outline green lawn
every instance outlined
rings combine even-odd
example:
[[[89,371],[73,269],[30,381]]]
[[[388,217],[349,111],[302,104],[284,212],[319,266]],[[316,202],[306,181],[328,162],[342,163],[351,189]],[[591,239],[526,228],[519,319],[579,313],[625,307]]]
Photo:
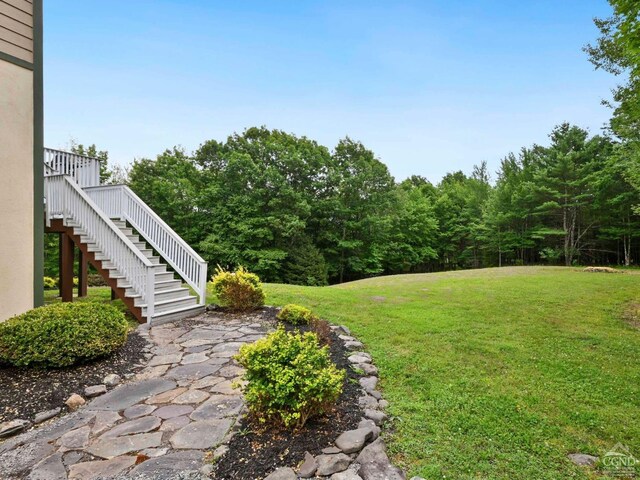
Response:
[[[640,460],[640,332],[624,321],[624,313],[631,303],[640,301],[640,276],[636,270],[622,275],[584,273],[577,269],[523,267],[384,277],[329,287],[306,287],[266,284],[267,303],[277,305],[294,302],[308,306],[332,322],[347,325],[365,344],[380,369],[381,386],[388,401],[395,431],[387,440],[393,459],[414,474],[430,479],[520,479],[524,480],[608,478],[602,472],[575,466],[566,459],[567,453],[582,452],[601,456],[620,441]],[[91,288],[90,299],[109,300],[109,288]]]
[[[622,275],[584,273],[576,269],[523,267],[384,277],[329,287],[306,287],[266,284],[268,303],[278,305],[293,302],[309,306],[330,321],[348,326],[365,344],[380,369],[381,387],[388,399],[395,432],[387,441],[395,460],[414,474],[430,479],[443,478],[524,479],[606,478],[601,470],[594,471],[572,465],[565,456],[575,451],[601,456],[620,441],[640,459],[640,332],[625,322],[622,315],[631,302],[639,300],[640,276],[630,273]]]

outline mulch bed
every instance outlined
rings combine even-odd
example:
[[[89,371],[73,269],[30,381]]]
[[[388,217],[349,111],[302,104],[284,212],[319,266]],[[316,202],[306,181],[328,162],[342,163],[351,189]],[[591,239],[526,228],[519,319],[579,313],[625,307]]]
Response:
[[[255,428],[247,418],[229,443],[229,450],[214,467],[213,476],[216,480],[262,479],[278,467],[294,466],[302,462],[307,451],[313,455],[321,454],[322,449],[331,446],[340,433],[356,428],[362,417],[362,412],[357,399],[362,395],[358,380],[359,376],[350,367],[347,358],[349,354],[336,334],[331,332],[332,340],[330,348],[331,359],[340,368],[347,372],[342,393],[337,403],[334,411],[324,417],[309,420],[301,430],[294,431],[272,428]],[[287,326],[287,330],[307,331],[308,327],[295,327]],[[275,311],[269,313],[275,316]]]
[[[146,345],[146,341],[133,331],[129,336],[124,346],[112,355],[89,363],[62,369],[52,369],[48,370],[0,366],[0,423],[17,418],[33,421],[34,416],[38,413],[60,407],[64,407],[64,402],[73,393],[83,395],[85,387],[102,383],[104,377],[108,374],[113,373],[123,376],[134,371],[136,364],[144,362],[144,354],[142,350]]]

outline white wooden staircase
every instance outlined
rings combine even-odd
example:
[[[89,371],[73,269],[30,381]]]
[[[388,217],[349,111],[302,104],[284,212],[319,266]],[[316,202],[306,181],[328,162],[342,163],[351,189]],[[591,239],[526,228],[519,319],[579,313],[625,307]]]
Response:
[[[46,225],[50,230],[68,235],[140,322],[158,324],[195,315],[203,311],[206,299],[207,263],[147,205],[125,185],[99,185],[99,160],[88,157],[47,149],[45,153],[45,199]]]

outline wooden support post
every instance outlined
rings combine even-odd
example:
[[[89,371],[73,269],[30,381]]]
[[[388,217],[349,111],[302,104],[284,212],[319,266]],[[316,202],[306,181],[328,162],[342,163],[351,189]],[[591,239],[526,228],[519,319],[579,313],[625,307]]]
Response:
[[[74,254],[74,244],[72,238],[65,234],[61,234],[61,254],[60,291],[63,302],[71,302],[73,299],[73,288]]]
[[[88,263],[82,250],[79,250],[78,259],[78,297],[87,297],[88,288],[88,281],[87,277],[88,271]]]
[[[112,287],[111,292],[111,299],[112,301],[117,299],[117,295],[116,292]]]
[[[61,297],[62,295],[63,286],[62,267],[62,244],[63,246],[62,240],[63,234],[59,232],[58,237],[58,296]]]

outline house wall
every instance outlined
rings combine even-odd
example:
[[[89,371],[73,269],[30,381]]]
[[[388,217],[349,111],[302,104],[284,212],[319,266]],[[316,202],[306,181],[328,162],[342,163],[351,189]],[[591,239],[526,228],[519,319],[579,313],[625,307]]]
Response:
[[[2,221],[2,232],[0,236],[0,321],[30,309],[41,303],[42,259],[43,226],[42,205],[42,131],[41,0],[0,0],[0,217]]]
[[[34,301],[34,253],[34,198],[33,151],[34,141],[33,76],[31,71],[6,61],[0,60],[0,146],[0,160],[1,172],[0,203],[2,214],[2,226],[3,232],[0,236],[0,321],[32,308]]]
[[[0,51],[17,58],[26,62],[33,63],[34,59],[34,6],[31,0],[0,0]]]

